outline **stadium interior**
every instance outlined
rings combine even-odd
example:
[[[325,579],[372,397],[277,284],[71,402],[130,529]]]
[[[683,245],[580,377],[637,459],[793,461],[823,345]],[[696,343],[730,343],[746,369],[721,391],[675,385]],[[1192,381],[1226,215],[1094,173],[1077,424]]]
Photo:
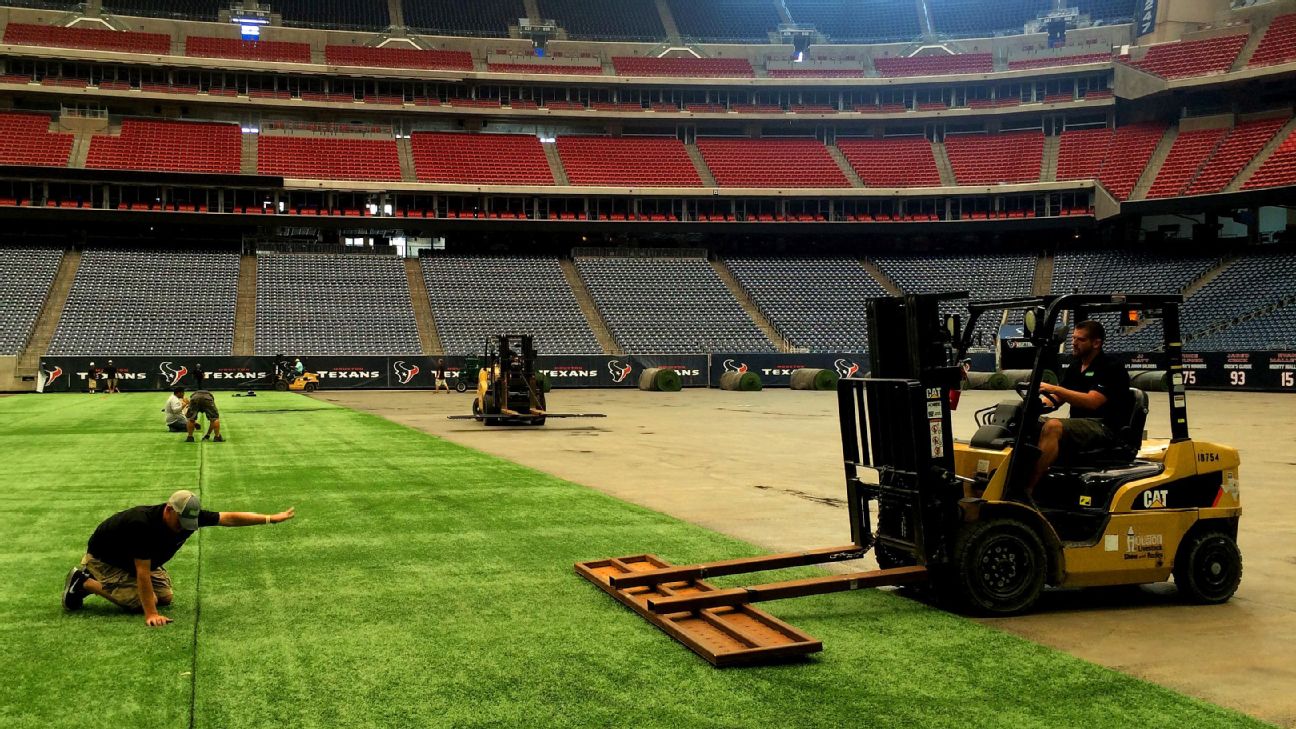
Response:
[[[21,674],[0,686],[0,724],[20,726],[529,726],[852,726],[1092,726],[1295,726],[1293,643],[1290,511],[1282,487],[1249,491],[1244,544],[1251,590],[1213,614],[1100,574],[1084,598],[1051,582],[1040,614],[981,624],[874,590],[781,611],[828,637],[836,654],[745,673],[677,662],[649,629],[609,634],[629,613],[571,574],[578,561],[663,546],[661,560],[736,559],[838,540],[843,501],[836,395],[791,391],[795,369],[862,377],[887,325],[867,323],[868,298],[961,291],[938,308],[966,319],[971,301],[1071,294],[1179,294],[1180,353],[1159,319],[1102,309],[1106,348],[1135,376],[1181,368],[1127,428],[1137,446],[1185,429],[1183,388],[1193,389],[1195,437],[1242,444],[1248,488],[1289,483],[1293,416],[1274,393],[1296,390],[1296,0],[0,0],[0,436],[13,445],[1,481],[7,590],[0,607]],[[195,480],[204,500],[301,499],[298,523],[231,537],[214,528],[177,558],[177,628],[119,666],[128,627],[62,614],[43,591],[84,529],[67,512],[109,513],[126,501]],[[971,336],[963,411],[917,422],[922,449],[976,432],[1002,393],[972,392],[970,375],[1019,376],[1026,315],[1019,309],[981,318]],[[531,335],[528,427],[504,428],[433,382],[472,393],[500,335]],[[162,444],[157,394],[194,383],[218,391],[230,443]],[[658,399],[638,377],[646,369],[679,371],[674,390]],[[94,387],[111,359],[125,396]],[[1100,543],[1135,554],[1134,526]],[[754,388],[730,393],[719,381],[761,372]]]
[[[973,297],[1100,289],[1177,291],[1189,297],[1184,330],[1189,351],[1280,350],[1296,344],[1296,286],[1291,277],[1292,212],[1283,204],[1296,176],[1296,118],[1291,104],[1296,12],[1283,1],[1226,8],[1204,1],[1144,29],[1126,3],[1017,1],[989,16],[965,0],[925,0],[898,12],[890,2],[728,0],[711,3],[630,1],[614,18],[589,12],[580,0],[459,4],[421,0],[351,3],[37,2],[3,6],[0,214],[10,219],[1,280],[12,306],[0,337],[10,388],[22,389],[42,355],[167,354],[185,337],[193,354],[465,354],[506,322],[527,328],[547,351],[573,354],[862,351],[868,339],[851,313],[860,296],[962,287]],[[1154,339],[1134,330],[1114,339],[1129,352]],[[202,296],[177,304],[178,292],[201,284]]]

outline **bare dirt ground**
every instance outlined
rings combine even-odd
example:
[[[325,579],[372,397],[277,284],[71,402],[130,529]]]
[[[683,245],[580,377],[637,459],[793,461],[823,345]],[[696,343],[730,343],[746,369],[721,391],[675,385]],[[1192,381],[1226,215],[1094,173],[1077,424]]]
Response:
[[[541,428],[487,428],[474,421],[448,421],[447,414],[468,414],[472,395],[417,392],[329,391],[316,397],[375,414],[776,551],[849,544],[835,395],[776,389],[751,394],[698,389],[675,393],[646,393],[635,390],[559,390],[551,394],[552,412],[604,412],[607,419],[551,419]],[[1244,515],[1239,538],[1246,572],[1236,598],[1223,606],[1190,606],[1179,603],[1173,585],[1089,591],[1050,591],[1031,615],[985,621],[995,627],[1086,659],[1282,726],[1296,727],[1296,546],[1296,398],[1260,394],[1201,392],[1190,397],[1190,424],[1194,438],[1230,444],[1241,449]],[[955,419],[956,437],[971,436],[973,409],[996,402],[1004,393],[967,392]],[[1148,421],[1150,437],[1164,437],[1169,431],[1165,394],[1156,394]],[[869,568],[862,561],[835,567],[840,570]]]

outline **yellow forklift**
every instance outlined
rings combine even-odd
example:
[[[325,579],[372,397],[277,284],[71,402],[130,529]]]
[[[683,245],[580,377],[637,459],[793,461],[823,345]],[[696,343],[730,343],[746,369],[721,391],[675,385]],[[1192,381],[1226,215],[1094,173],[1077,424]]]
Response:
[[[1173,579],[1184,598],[1195,603],[1227,602],[1240,584],[1242,566],[1236,538],[1241,511],[1238,483],[1239,456],[1235,448],[1190,439],[1183,376],[1178,295],[1063,295],[973,303],[965,327],[957,316],[941,315],[941,305],[966,293],[876,298],[868,301],[870,376],[839,380],[838,401],[852,545],[676,567],[649,553],[576,564],[576,571],[717,665],[761,663],[822,650],[820,642],[750,605],[761,601],[887,585],[920,585],[942,605],[977,614],[1006,615],[1030,610],[1045,587],[1132,585]],[[1068,333],[1060,324],[1116,314],[1124,324],[1160,325],[1164,336],[1161,358],[1169,376],[1169,438],[1144,439],[1147,396],[1137,389],[1119,443],[1100,451],[1075,454],[1052,469],[1030,499],[1025,491],[1040,454],[1038,445],[1045,408],[1038,391],[1045,370],[1059,371],[1058,354]],[[950,412],[957,404],[967,355],[978,320],[1008,312],[1021,315],[1026,324],[1021,346],[1036,354],[1030,379],[1017,384],[1018,397],[978,412],[978,430],[968,442],[953,440]],[[858,558],[874,548],[881,570],[718,590],[704,578]],[[877,502],[876,528],[869,507]]]
[[[531,335],[521,334],[503,334],[486,341],[477,378],[477,390],[472,405],[472,414],[467,416],[449,416],[449,419],[474,419],[487,426],[504,425],[544,425],[548,418],[583,418],[606,417],[597,413],[547,413],[546,388],[536,369],[537,355]]]

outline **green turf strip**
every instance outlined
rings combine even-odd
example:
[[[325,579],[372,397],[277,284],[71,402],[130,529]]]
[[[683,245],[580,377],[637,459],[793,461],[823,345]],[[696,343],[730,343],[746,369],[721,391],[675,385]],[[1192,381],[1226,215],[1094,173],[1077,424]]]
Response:
[[[0,398],[0,437],[6,448],[0,479],[0,577],[0,636],[9,673],[0,684],[0,726],[294,727],[427,726],[845,727],[980,726],[1009,727],[1254,726],[1256,721],[888,594],[868,590],[771,603],[765,608],[824,641],[826,652],[804,663],[765,668],[717,670],[572,572],[574,561],[652,550],[677,563],[759,554],[745,544],[522,467],[369,416],[289,394],[268,393],[251,400],[218,395],[229,443],[188,444],[161,429],[161,395],[55,395]],[[175,624],[155,630],[91,597],[84,612],[65,616],[57,604],[60,581],[98,520],[127,505],[162,502],[173,488],[198,486],[207,509],[273,512],[296,505],[299,518],[280,526],[201,530],[169,566],[176,584]],[[191,653],[197,609],[197,657]]]

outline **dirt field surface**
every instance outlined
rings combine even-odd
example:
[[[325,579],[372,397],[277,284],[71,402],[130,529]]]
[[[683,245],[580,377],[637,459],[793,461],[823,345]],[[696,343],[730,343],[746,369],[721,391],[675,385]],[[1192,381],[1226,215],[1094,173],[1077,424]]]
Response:
[[[539,428],[488,428],[473,421],[450,421],[445,416],[469,413],[471,394],[335,391],[317,394],[320,399],[375,414],[473,448],[497,455],[761,546],[774,552],[850,543],[834,394],[771,389],[756,394],[694,389],[678,393],[647,393],[634,390],[557,390],[548,402],[552,412],[602,412],[607,419],[551,419]],[[1246,572],[1236,598],[1222,606],[1181,605],[1172,585],[1085,591],[1050,591],[1031,615],[986,621],[996,627],[1095,662],[1285,727],[1296,727],[1296,541],[1296,398],[1261,394],[1201,392],[1190,396],[1190,424],[1194,438],[1240,447],[1244,513],[1239,540]],[[998,401],[1005,393],[970,392],[955,415],[956,437],[971,436],[974,409]],[[1169,435],[1166,394],[1154,394],[1147,427],[1152,438]],[[868,568],[862,561],[836,566],[839,571]]]

